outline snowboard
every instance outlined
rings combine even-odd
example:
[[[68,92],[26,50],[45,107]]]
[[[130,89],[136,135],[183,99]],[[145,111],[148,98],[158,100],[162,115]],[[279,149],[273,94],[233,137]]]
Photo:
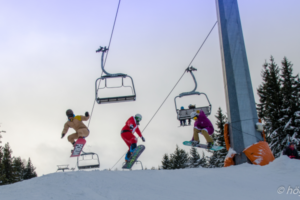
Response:
[[[144,145],[140,145],[136,147],[131,156],[129,161],[128,161],[123,165],[122,169],[131,169],[133,165],[136,161],[138,158],[142,153],[145,149],[145,146]]]
[[[71,156],[69,157],[76,157],[80,156],[82,150],[86,142],[87,141],[83,138],[79,138],[79,140],[78,138],[74,146],[74,149]]]
[[[207,146],[208,145],[203,144],[199,144],[194,147],[203,148],[209,150],[214,151],[218,151],[223,149],[225,148],[221,146],[217,146],[213,145],[211,149],[208,149]],[[187,146],[192,146],[192,145],[191,141],[184,141],[183,144]]]

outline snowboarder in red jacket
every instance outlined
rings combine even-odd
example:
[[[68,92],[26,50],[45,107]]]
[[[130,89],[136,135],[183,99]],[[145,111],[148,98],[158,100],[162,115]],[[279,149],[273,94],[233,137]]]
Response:
[[[131,155],[134,150],[137,146],[137,139],[133,134],[136,132],[143,141],[144,143],[145,141],[145,140],[141,133],[138,126],[140,121],[142,120],[142,116],[140,114],[136,114],[136,115],[129,118],[126,122],[125,126],[122,128],[121,135],[122,138],[127,145],[129,149],[125,157],[125,162],[129,161]]]

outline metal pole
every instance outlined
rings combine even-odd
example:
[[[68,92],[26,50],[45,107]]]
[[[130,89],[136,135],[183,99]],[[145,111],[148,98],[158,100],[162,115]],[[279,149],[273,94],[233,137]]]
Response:
[[[260,132],[256,131],[256,125],[258,119],[249,69],[246,52],[242,29],[237,0],[216,0],[217,14],[218,20],[220,44],[222,60],[225,92],[229,125],[230,140],[231,147],[239,154],[235,156],[235,163],[239,164],[247,162],[247,157],[241,152],[247,147],[261,140],[263,140]]]

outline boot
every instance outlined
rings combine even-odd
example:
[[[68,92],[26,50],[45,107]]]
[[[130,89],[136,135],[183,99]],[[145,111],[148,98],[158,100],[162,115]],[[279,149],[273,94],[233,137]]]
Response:
[[[209,149],[211,149],[213,147],[214,143],[215,142],[208,142],[207,147]]]

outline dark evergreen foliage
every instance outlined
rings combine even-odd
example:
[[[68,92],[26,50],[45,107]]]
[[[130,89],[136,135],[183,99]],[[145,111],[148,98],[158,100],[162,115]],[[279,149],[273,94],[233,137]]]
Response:
[[[268,142],[275,157],[279,156],[283,149],[287,146],[288,142],[293,141],[299,143],[300,139],[298,133],[300,129],[300,117],[299,100],[300,84],[298,75],[293,76],[293,66],[287,58],[284,58],[280,69],[275,62],[273,57],[270,57],[270,63],[264,63],[262,73],[263,83],[259,87],[257,91],[260,98],[260,102],[257,107],[259,117],[262,118],[265,124],[265,130]]]
[[[5,174],[3,162],[3,147],[0,146],[0,185],[4,184],[5,178]]]
[[[224,115],[221,108],[219,108],[216,115],[215,116],[217,119],[215,132],[213,135],[215,145],[221,146],[225,147],[224,132],[224,127],[227,122],[227,118],[226,115]],[[208,168],[223,167],[224,165],[224,161],[227,154],[227,152],[226,148],[222,149],[223,150],[213,152],[213,154],[209,159],[208,164]]]
[[[35,169],[36,169],[31,162],[30,158],[29,157],[27,165],[25,169],[24,176],[24,180],[30,179],[36,177],[37,177],[37,172],[36,174]]]
[[[9,143],[5,144],[5,145],[3,149],[3,158],[2,163],[4,168],[3,172],[4,170],[5,177],[3,181],[3,184],[10,184],[16,182],[15,179],[15,177],[13,165],[12,150],[10,148]]]
[[[24,178],[25,168],[24,163],[23,163],[21,158],[19,157],[15,158],[13,160],[14,173],[15,177],[15,182],[22,181]]]
[[[168,154],[165,154],[162,161],[162,169],[171,169],[171,165],[170,160]]]
[[[199,153],[197,151],[196,147],[192,147],[190,150],[189,166],[190,168],[194,168],[199,167],[200,163],[200,158],[201,160]]]
[[[182,149],[179,148],[177,144],[176,147],[176,148],[173,154],[170,155],[171,167],[171,169],[182,169],[187,167],[188,166],[189,156],[188,158],[188,153],[187,153]]]

